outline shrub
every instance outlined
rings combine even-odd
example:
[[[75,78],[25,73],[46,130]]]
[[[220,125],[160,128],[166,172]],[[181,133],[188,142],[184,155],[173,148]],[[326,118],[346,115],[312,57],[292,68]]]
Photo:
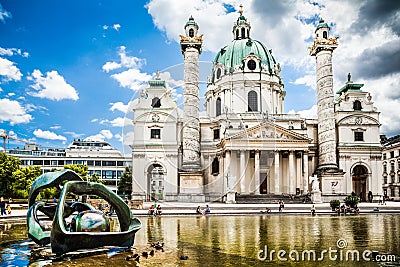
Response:
[[[330,206],[332,209],[333,210],[340,207],[340,200],[331,200],[330,202]]]
[[[357,196],[349,195],[351,196],[347,196],[344,200],[345,204],[351,207],[352,208],[354,208],[359,202],[359,197]]]

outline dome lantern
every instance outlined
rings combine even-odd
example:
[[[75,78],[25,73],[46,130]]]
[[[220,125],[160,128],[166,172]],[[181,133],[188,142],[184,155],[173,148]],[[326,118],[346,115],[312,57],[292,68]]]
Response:
[[[251,27],[249,22],[246,20],[248,19],[243,16],[243,5],[240,5],[240,9],[239,11],[240,15],[234,25],[233,30],[233,36],[234,40],[245,39],[251,38],[250,37],[250,31]]]

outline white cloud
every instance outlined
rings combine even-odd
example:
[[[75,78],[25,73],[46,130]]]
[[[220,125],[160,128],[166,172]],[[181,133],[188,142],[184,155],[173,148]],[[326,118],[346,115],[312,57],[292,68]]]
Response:
[[[68,99],[77,100],[79,99],[77,92],[74,87],[73,87],[65,81],[65,79],[54,70],[46,73],[45,77],[39,70],[35,69],[32,74],[32,75],[27,78],[35,83],[31,87],[39,92],[30,92],[30,95],[37,97],[43,98],[47,98],[53,100],[59,101],[64,99]]]
[[[151,79],[151,75],[141,72],[140,68],[146,64],[146,60],[136,57],[126,55],[126,46],[120,46],[118,50],[119,60],[121,62],[110,61],[105,63],[102,67],[103,71],[107,73],[113,70],[122,68],[125,69],[117,73],[112,74],[111,77],[117,81],[118,81],[121,87],[125,87],[137,91],[142,89],[149,79]]]
[[[29,53],[27,52],[22,52],[22,50],[17,48],[4,48],[0,47],[0,55],[8,56],[19,55],[23,57],[29,57]]]
[[[111,107],[110,108],[111,111],[113,111],[117,110],[122,112],[125,113],[129,110],[128,109],[129,104],[126,105],[121,102],[118,102],[114,103],[110,103]]]
[[[119,82],[120,86],[123,87],[129,88],[136,91],[141,90],[147,83],[152,77],[152,76],[145,73],[143,73],[138,69],[129,69],[127,70],[116,74],[112,74],[111,77]]]
[[[44,131],[40,129],[37,129],[32,133],[38,138],[52,140],[58,140],[65,141],[67,140],[66,137],[59,135],[56,134],[56,133],[46,130]]]
[[[100,121],[99,124],[103,125],[108,124],[114,127],[123,127],[127,125],[133,125],[133,124],[132,120],[128,118],[119,117],[112,120],[105,119]]]
[[[121,27],[121,25],[117,23],[110,26],[111,25],[103,25],[102,27],[104,30],[113,29],[116,31],[120,31],[119,30]]]
[[[6,95],[10,97],[15,96],[15,93],[11,92]]]
[[[293,84],[300,85],[305,85],[310,87],[315,90],[316,90],[316,78],[315,74],[306,74],[305,76],[298,78],[293,82]]]
[[[313,119],[317,119],[317,113],[318,109],[317,105],[313,105],[310,109],[306,110],[302,110],[298,111],[291,110],[287,113],[292,114],[299,114],[302,118]]]
[[[5,23],[5,19],[8,18],[12,18],[12,16],[10,12],[5,10],[0,3],[0,22],[1,20],[4,24]]]
[[[121,68],[121,64],[120,64],[116,62],[106,62],[102,67],[103,71],[105,71],[107,73],[111,71],[112,70],[118,69]]]
[[[6,99],[0,99],[0,122],[9,121],[10,125],[12,126],[16,124],[24,123],[28,123],[32,120],[32,116],[31,115],[26,113],[26,111],[22,105],[17,101]]]
[[[120,31],[118,30],[122,27],[121,26],[120,24],[114,24],[113,26],[113,30],[114,28],[116,31]]]
[[[57,130],[61,128],[61,126],[59,125],[53,125],[55,126],[51,126],[50,129],[55,130]]]
[[[74,132],[70,132],[68,131],[64,133],[68,135],[69,135],[73,138],[80,138],[84,136],[84,134],[79,134]]]
[[[7,59],[0,57],[0,76],[3,76],[3,81],[7,82],[12,80],[16,81],[20,81],[22,76],[23,76],[19,69],[14,65],[15,63]]]
[[[106,141],[104,140],[113,138],[113,135],[110,130],[101,130],[98,134],[90,136],[84,139],[90,140],[97,141]]]

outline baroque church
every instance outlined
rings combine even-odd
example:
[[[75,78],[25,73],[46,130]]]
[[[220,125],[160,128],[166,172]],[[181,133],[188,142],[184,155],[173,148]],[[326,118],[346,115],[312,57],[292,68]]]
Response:
[[[191,16],[186,23],[180,42],[184,65],[183,109],[179,108],[165,82],[157,75],[142,92],[134,108],[134,138],[132,144],[132,199],[203,202],[218,201],[235,203],[238,197],[252,195],[300,195],[311,192],[316,202],[340,199],[353,192],[365,199],[370,190],[375,197],[382,194],[382,170],[379,114],[369,93],[361,89],[363,84],[354,83],[349,73],[348,81],[334,93],[332,55],[338,44],[337,38],[330,37],[330,26],[321,19],[316,28],[314,41],[308,53],[316,59],[318,119],[304,118],[297,114],[284,114],[285,90],[280,65],[272,55],[272,51],[259,41],[251,38],[251,25],[241,9],[233,27],[231,43],[221,48],[215,57],[205,93],[205,114],[199,112],[199,56],[202,51],[203,35],[198,32],[199,26]]]

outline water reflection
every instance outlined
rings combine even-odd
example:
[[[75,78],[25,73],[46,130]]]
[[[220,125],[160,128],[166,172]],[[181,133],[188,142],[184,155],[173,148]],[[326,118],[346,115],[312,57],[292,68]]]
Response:
[[[154,242],[165,242],[165,252],[157,251],[154,257],[141,260],[140,266],[265,266],[271,263],[276,266],[291,264],[301,266],[314,266],[322,264],[309,261],[301,262],[290,261],[286,262],[277,260],[276,253],[272,261],[260,261],[257,257],[259,250],[264,250],[266,245],[269,251],[285,250],[288,254],[291,250],[301,251],[306,250],[315,250],[318,256],[322,250],[331,248],[338,250],[337,241],[342,238],[348,245],[342,249],[345,254],[347,250],[373,250],[385,253],[397,255],[397,262],[393,266],[400,266],[400,215],[381,214],[377,215],[337,216],[321,215],[317,216],[297,215],[230,216],[153,217],[142,217],[143,228],[136,233],[135,246],[138,252],[151,249],[150,244]],[[67,263],[85,266],[110,264],[114,266],[126,266],[131,264],[124,259],[129,254],[125,253],[102,255],[73,260]],[[20,256],[29,254],[29,246],[24,246],[22,241],[9,243],[4,243],[0,252],[3,262],[10,262],[10,256],[20,250]],[[0,237],[3,242],[8,235],[21,240],[26,240],[26,228],[22,226],[13,226]],[[339,265],[354,266],[381,266],[375,262],[354,262],[333,262],[326,256],[323,262],[323,266],[335,266]],[[183,255],[188,256],[188,260],[183,261],[178,258]],[[52,264],[62,266],[66,262],[57,262]]]

